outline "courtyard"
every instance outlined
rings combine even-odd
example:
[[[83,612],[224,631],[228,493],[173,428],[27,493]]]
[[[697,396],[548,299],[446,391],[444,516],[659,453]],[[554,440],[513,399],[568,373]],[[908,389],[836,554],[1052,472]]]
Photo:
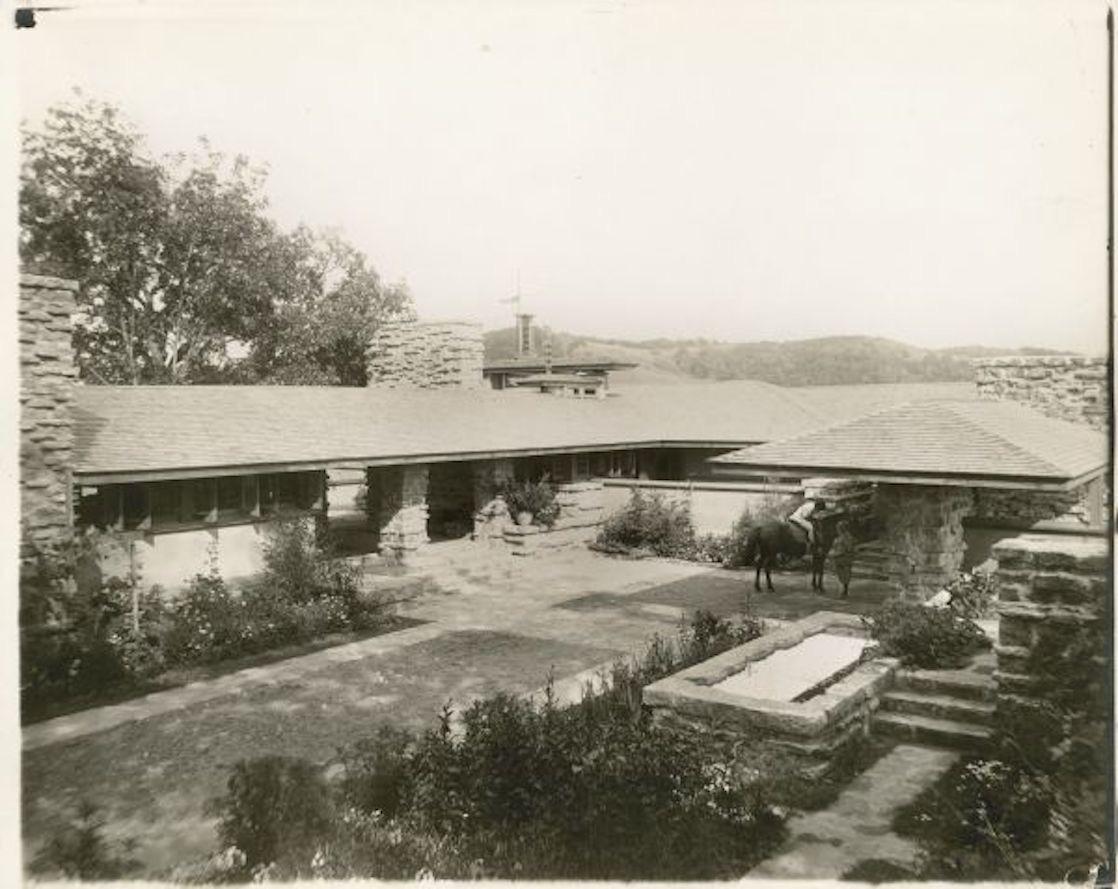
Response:
[[[85,798],[103,807],[109,838],[134,838],[145,872],[152,873],[212,851],[216,841],[206,802],[223,791],[229,765],[242,758],[276,753],[328,762],[339,747],[388,724],[413,729],[428,728],[448,701],[456,709],[495,692],[532,693],[554,678],[558,693],[574,700],[583,682],[621,656],[640,651],[654,634],[673,635],[683,615],[701,607],[723,617],[744,611],[751,588],[749,574],[661,559],[631,560],[606,557],[578,549],[519,559],[503,550],[456,542],[435,546],[412,571],[431,579],[419,597],[399,604],[399,613],[423,623],[395,632],[115,705],[61,717],[24,728],[23,801],[25,855],[30,859],[38,846]],[[847,601],[811,593],[805,574],[783,573],[776,578],[777,594],[753,594],[749,606],[756,615],[777,620],[797,617],[823,607],[855,611],[873,608],[884,594],[870,583],[855,584]]]

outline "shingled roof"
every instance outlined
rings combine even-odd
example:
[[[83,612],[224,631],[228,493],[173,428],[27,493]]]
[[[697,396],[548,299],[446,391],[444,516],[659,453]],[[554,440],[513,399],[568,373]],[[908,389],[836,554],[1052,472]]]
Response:
[[[75,476],[89,482],[237,471],[239,467],[325,467],[522,454],[607,449],[613,447],[704,446],[732,448],[784,438],[826,425],[834,417],[797,391],[751,380],[678,386],[641,386],[604,399],[568,399],[528,392],[450,389],[226,386],[78,386],[76,394]],[[912,395],[911,390],[887,386],[833,387],[832,397],[850,410]]]
[[[888,407],[865,416],[792,437],[746,448],[712,459],[724,474],[754,473],[850,476],[892,482],[959,484],[999,487],[1027,483],[1033,487],[1068,488],[1101,472],[1107,465],[1107,437],[1089,427],[1049,418],[1017,403],[999,401],[941,400]]]

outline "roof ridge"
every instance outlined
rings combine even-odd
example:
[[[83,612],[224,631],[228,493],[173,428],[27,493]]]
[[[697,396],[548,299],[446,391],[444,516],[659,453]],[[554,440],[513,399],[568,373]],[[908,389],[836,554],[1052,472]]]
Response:
[[[1048,459],[1006,437],[1002,432],[983,426],[974,416],[956,409],[959,405],[968,403],[962,400],[954,399],[944,399],[943,403],[957,419],[964,423],[970,429],[980,433],[987,438],[994,440],[1003,446],[1007,446],[1016,453],[1041,464],[1051,471],[1061,472],[1061,468]],[[1016,403],[1012,403],[1013,408],[1018,408],[1043,419],[1044,415],[1038,414]],[[995,401],[991,404],[1004,405],[1011,403],[1002,401]]]
[[[923,406],[926,402],[914,401],[897,404],[886,405],[854,416],[830,422],[817,428],[807,430],[790,437],[764,442],[761,446],[766,446],[770,444],[784,444],[807,439],[883,414],[911,406]],[[752,445],[741,450],[749,450]]]

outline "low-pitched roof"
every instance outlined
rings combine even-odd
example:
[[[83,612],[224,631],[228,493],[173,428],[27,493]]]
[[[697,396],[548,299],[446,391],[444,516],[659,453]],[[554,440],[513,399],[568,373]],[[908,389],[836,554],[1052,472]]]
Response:
[[[235,471],[240,467],[321,467],[346,464],[365,465],[627,447],[685,446],[736,447],[784,438],[826,425],[835,415],[793,390],[754,381],[730,381],[682,386],[641,386],[601,399],[563,399],[532,392],[450,389],[242,386],[78,386],[76,396],[75,473],[79,480],[94,482]],[[884,400],[912,397],[909,389],[887,386],[831,387],[833,399],[853,416]]]
[[[1067,488],[1101,472],[1108,465],[1106,436],[1086,426],[1046,417],[1020,404],[1002,401],[939,400],[888,407],[865,416],[782,440],[769,442],[712,458],[712,462],[727,471],[747,469],[756,473],[802,473],[870,478],[882,481],[1003,486],[1023,482],[1044,487]]]
[[[638,366],[636,362],[626,362],[607,358],[597,359],[579,359],[563,358],[553,359],[549,362],[544,358],[534,355],[527,355],[513,358],[487,361],[483,364],[483,373],[506,372],[533,372],[544,371],[549,366],[554,369],[567,371],[588,370],[613,370],[634,368]]]
[[[597,374],[551,373],[536,373],[523,376],[518,376],[512,381],[513,385],[528,387],[535,385],[597,385],[602,383],[604,379],[603,375]]]

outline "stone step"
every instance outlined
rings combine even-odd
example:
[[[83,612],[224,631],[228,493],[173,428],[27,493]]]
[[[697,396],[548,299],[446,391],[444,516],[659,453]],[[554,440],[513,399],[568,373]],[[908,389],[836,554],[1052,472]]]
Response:
[[[951,695],[933,694],[895,689],[884,694],[881,699],[881,709],[888,712],[903,713],[957,721],[984,726],[992,724],[996,706],[989,702],[960,698]]]
[[[996,684],[989,675],[978,674],[968,670],[898,670],[896,674],[896,683],[898,688],[917,692],[946,695],[971,700],[993,702],[996,697]]]
[[[882,734],[899,739],[954,749],[979,752],[985,750],[990,744],[993,733],[992,728],[949,719],[942,719],[906,713],[886,712],[878,710],[873,717],[873,730]]]

